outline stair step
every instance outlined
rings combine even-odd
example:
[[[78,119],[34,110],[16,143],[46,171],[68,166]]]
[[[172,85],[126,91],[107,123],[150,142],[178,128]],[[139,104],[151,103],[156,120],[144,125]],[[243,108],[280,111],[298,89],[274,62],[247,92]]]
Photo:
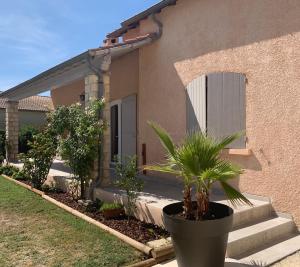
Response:
[[[252,251],[256,248],[271,242],[285,237],[292,233],[295,229],[294,222],[290,219],[279,217],[277,217],[242,228],[233,231],[229,233],[228,245],[227,250],[227,257],[234,258],[242,254]]]
[[[300,235],[298,235],[286,240],[281,242],[277,244],[262,250],[256,253],[252,254],[247,257],[240,259],[239,261],[245,264],[256,264],[259,266],[268,266],[277,262],[285,258],[286,257],[291,255],[298,251],[300,251]]]
[[[271,217],[272,211],[272,206],[270,202],[252,199],[249,200],[252,202],[253,206],[244,205],[236,207],[232,207],[234,210],[233,225],[233,229],[235,229],[241,226],[253,224],[253,223],[265,220]],[[229,205],[228,201],[217,201],[225,205]]]

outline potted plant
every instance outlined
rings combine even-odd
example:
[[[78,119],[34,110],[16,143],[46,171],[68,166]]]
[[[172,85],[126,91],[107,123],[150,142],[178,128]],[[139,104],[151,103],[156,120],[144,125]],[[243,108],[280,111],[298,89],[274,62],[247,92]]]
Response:
[[[119,217],[124,215],[125,213],[124,209],[122,205],[118,203],[103,203],[101,207],[100,206],[100,211],[106,219],[110,219]]]
[[[229,180],[236,177],[243,172],[241,169],[231,163],[220,158],[220,152],[228,145],[241,136],[241,134],[237,134],[227,137],[220,141],[216,141],[200,132],[196,132],[186,137],[181,145],[176,146],[167,132],[159,126],[153,123],[150,123],[167,152],[166,164],[144,167],[148,170],[172,174],[183,178],[184,183],[183,202],[167,205],[163,210],[163,216],[166,229],[170,232],[175,251],[176,256],[179,267],[220,267],[224,265],[226,251],[228,238],[228,234],[232,227],[233,215],[233,210],[229,206],[214,202],[210,202],[210,190],[213,184],[218,182],[229,200],[234,204],[243,203],[251,205],[250,201],[228,183]],[[196,188],[195,197],[196,201],[192,201],[192,187]]]

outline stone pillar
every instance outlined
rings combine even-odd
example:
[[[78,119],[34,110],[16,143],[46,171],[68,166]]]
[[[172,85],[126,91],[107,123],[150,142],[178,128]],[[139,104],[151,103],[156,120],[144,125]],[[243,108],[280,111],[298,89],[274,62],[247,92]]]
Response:
[[[89,75],[85,77],[85,107],[89,106],[89,104],[93,101],[98,99],[99,97],[99,79],[97,75]],[[98,159],[99,158],[95,159],[94,166],[91,179],[92,178],[95,181],[99,176],[99,164]]]
[[[110,122],[110,107],[109,103],[110,99],[110,76],[108,73],[104,73],[102,77],[103,77],[103,93],[105,101],[105,107],[103,113],[103,118],[106,122],[107,123],[107,127],[104,133],[102,147],[103,147],[102,151],[103,177],[102,181],[102,185],[106,185],[110,183],[110,155],[111,143]]]
[[[7,139],[6,157],[9,162],[15,162],[19,159],[17,157],[18,155],[18,145],[19,125],[18,105],[18,101],[7,101],[6,112],[6,141]]]
[[[85,77],[85,106],[88,106],[90,102],[95,100],[99,99],[100,96],[99,91],[99,78],[97,75],[93,74]]]
[[[92,75],[88,75],[85,79],[85,106],[88,106],[91,101],[98,99],[104,96],[105,100],[110,98],[106,98],[105,91],[109,90],[107,84],[109,85],[109,75],[104,75],[100,78],[96,75]],[[92,178],[95,179],[100,176],[100,181],[101,185],[105,186],[110,184],[109,160],[110,150],[107,151],[107,146],[110,146],[110,131],[106,130],[103,137],[103,141],[99,153],[101,153],[101,160],[100,165],[101,169],[99,171],[99,163],[97,158],[95,161],[95,165]],[[103,117],[109,126],[109,107],[107,103],[103,112]],[[109,127],[106,128],[109,129]]]

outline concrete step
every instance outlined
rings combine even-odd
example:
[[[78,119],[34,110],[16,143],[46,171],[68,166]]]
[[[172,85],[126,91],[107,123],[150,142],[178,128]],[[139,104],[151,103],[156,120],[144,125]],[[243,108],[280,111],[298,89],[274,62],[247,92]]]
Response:
[[[241,227],[242,226],[253,224],[267,219],[271,217],[272,215],[272,206],[270,202],[261,200],[253,199],[249,198],[254,206],[243,205],[235,207],[231,207],[234,209],[233,224],[233,229],[236,229]],[[216,201],[230,206],[231,206],[229,202],[224,200],[222,201]]]
[[[261,250],[246,257],[239,260],[240,262],[248,265],[267,266],[271,265],[289,256],[300,250],[300,235],[296,235],[292,237],[267,248]]]
[[[293,220],[286,218],[281,217],[277,217],[245,227],[230,232],[228,241],[227,254],[228,257],[235,258],[240,255],[244,254],[255,249],[255,248],[260,247],[265,244],[271,243],[273,241],[286,237],[295,231],[295,226]]]

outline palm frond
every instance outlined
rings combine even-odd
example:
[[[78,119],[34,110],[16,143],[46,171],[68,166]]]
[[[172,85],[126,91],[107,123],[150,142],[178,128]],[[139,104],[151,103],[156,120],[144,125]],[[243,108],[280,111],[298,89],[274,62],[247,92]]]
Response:
[[[252,206],[254,206],[253,205],[250,200],[247,199],[243,194],[238,191],[233,187],[226,182],[222,182],[222,180],[220,183],[228,199],[232,204],[234,206],[236,206],[240,204],[246,204]]]
[[[227,147],[230,144],[236,140],[240,138],[244,135],[244,132],[239,132],[228,136],[224,138],[219,142],[218,142],[217,146],[219,150],[220,151]]]
[[[175,169],[171,166],[166,164],[167,165],[152,165],[146,166],[142,169],[150,171],[155,171],[165,173],[173,174],[178,176],[182,174],[181,173],[180,171]]]
[[[167,134],[166,130],[161,127],[153,122],[149,122],[147,123],[151,126],[158,136],[162,144],[167,151],[173,156],[175,155],[175,146],[172,139],[168,133]]]

